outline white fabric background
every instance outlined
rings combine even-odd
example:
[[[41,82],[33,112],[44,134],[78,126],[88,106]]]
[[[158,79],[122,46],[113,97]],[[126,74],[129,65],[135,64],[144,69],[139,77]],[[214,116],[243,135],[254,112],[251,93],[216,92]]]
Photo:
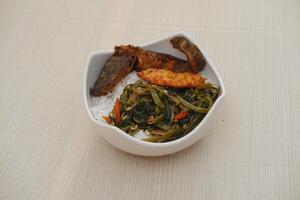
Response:
[[[114,0],[52,0],[0,0],[0,183],[0,200],[23,199],[68,199],[72,200],[83,199],[226,199],[276,199],[295,200],[300,198],[300,122],[300,2],[296,0],[228,0],[224,1],[210,0],[143,1],[133,0],[128,1]],[[199,40],[222,76],[227,89],[227,94],[222,112],[210,133],[199,142],[191,147],[174,155],[154,158],[137,157],[117,150],[100,138],[95,127],[89,119],[83,105],[82,90],[84,66],[88,53],[93,50],[112,49],[115,44],[141,44],[180,30],[187,31]]]

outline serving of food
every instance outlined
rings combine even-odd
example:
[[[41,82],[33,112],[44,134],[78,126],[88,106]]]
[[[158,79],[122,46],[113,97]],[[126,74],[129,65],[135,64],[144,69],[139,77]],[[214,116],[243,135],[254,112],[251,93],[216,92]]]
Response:
[[[157,51],[150,51],[138,46],[126,45],[116,46],[114,52],[106,61],[101,70],[97,79],[94,84],[90,89],[89,94],[94,100],[94,105],[91,109],[97,120],[101,120],[110,125],[117,127],[131,136],[144,141],[159,143],[176,140],[190,133],[204,118],[218,98],[221,91],[219,85],[210,82],[201,72],[206,67],[206,60],[198,47],[187,38],[183,36],[174,36],[169,41],[173,48],[181,52],[186,56],[186,60],[164,53]]]

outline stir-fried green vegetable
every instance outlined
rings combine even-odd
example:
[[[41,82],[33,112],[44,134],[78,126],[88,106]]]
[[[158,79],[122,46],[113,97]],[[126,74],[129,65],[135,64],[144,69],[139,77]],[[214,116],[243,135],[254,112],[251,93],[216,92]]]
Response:
[[[219,93],[220,89],[208,83],[206,88],[186,88],[182,89],[166,88],[146,83],[142,81],[137,81],[136,83],[126,86],[120,98],[117,102],[118,104],[109,115],[112,124],[118,127],[127,133],[133,136],[139,131],[142,130],[146,131],[148,137],[144,138],[143,140],[151,142],[165,142],[175,140],[187,134],[195,128],[205,116],[217,98]],[[116,109],[118,105],[121,109]]]

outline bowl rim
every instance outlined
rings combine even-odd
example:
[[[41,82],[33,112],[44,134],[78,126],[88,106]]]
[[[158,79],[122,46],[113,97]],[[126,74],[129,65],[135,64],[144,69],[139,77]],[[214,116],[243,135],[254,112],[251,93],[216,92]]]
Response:
[[[188,33],[184,31],[179,31],[174,33],[169,34],[156,40],[151,41],[139,46],[143,47],[157,43],[175,36],[183,36],[187,38],[192,42],[197,45],[206,60],[209,64],[211,69],[215,74],[220,84],[221,90],[221,95],[217,99],[212,106],[209,111],[203,119],[191,132],[184,136],[175,140],[169,142],[161,143],[155,143],[141,140],[131,136],[117,127],[106,124],[101,124],[94,118],[88,105],[87,98],[88,93],[86,88],[87,84],[88,73],[90,61],[91,61],[93,57],[97,56],[100,54],[109,54],[113,53],[112,49],[111,51],[94,51],[90,52],[87,60],[85,65],[84,78],[83,90],[84,94],[84,103],[89,116],[92,121],[98,126],[107,128],[112,129],[123,137],[127,139],[131,142],[139,145],[151,147],[167,147],[174,146],[180,143],[183,143],[187,141],[194,135],[201,130],[202,126],[206,123],[210,116],[215,110],[218,105],[223,99],[225,95],[225,87],[222,79],[214,64],[212,63],[205,50],[202,48],[198,38],[196,42],[192,36]]]

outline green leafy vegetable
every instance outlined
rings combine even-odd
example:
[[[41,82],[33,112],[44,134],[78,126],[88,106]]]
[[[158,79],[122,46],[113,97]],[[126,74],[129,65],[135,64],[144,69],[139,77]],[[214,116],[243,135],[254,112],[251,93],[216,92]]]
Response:
[[[128,85],[124,89],[117,106],[118,113],[115,108],[109,115],[112,121],[111,123],[129,134],[133,136],[140,130],[146,131],[147,137],[143,139],[144,141],[155,142],[166,142],[178,139],[192,131],[201,121],[212,106],[219,94],[220,88],[207,83],[204,88],[183,88],[178,89],[174,88],[165,88],[147,83],[142,81],[137,81],[136,83]]]

